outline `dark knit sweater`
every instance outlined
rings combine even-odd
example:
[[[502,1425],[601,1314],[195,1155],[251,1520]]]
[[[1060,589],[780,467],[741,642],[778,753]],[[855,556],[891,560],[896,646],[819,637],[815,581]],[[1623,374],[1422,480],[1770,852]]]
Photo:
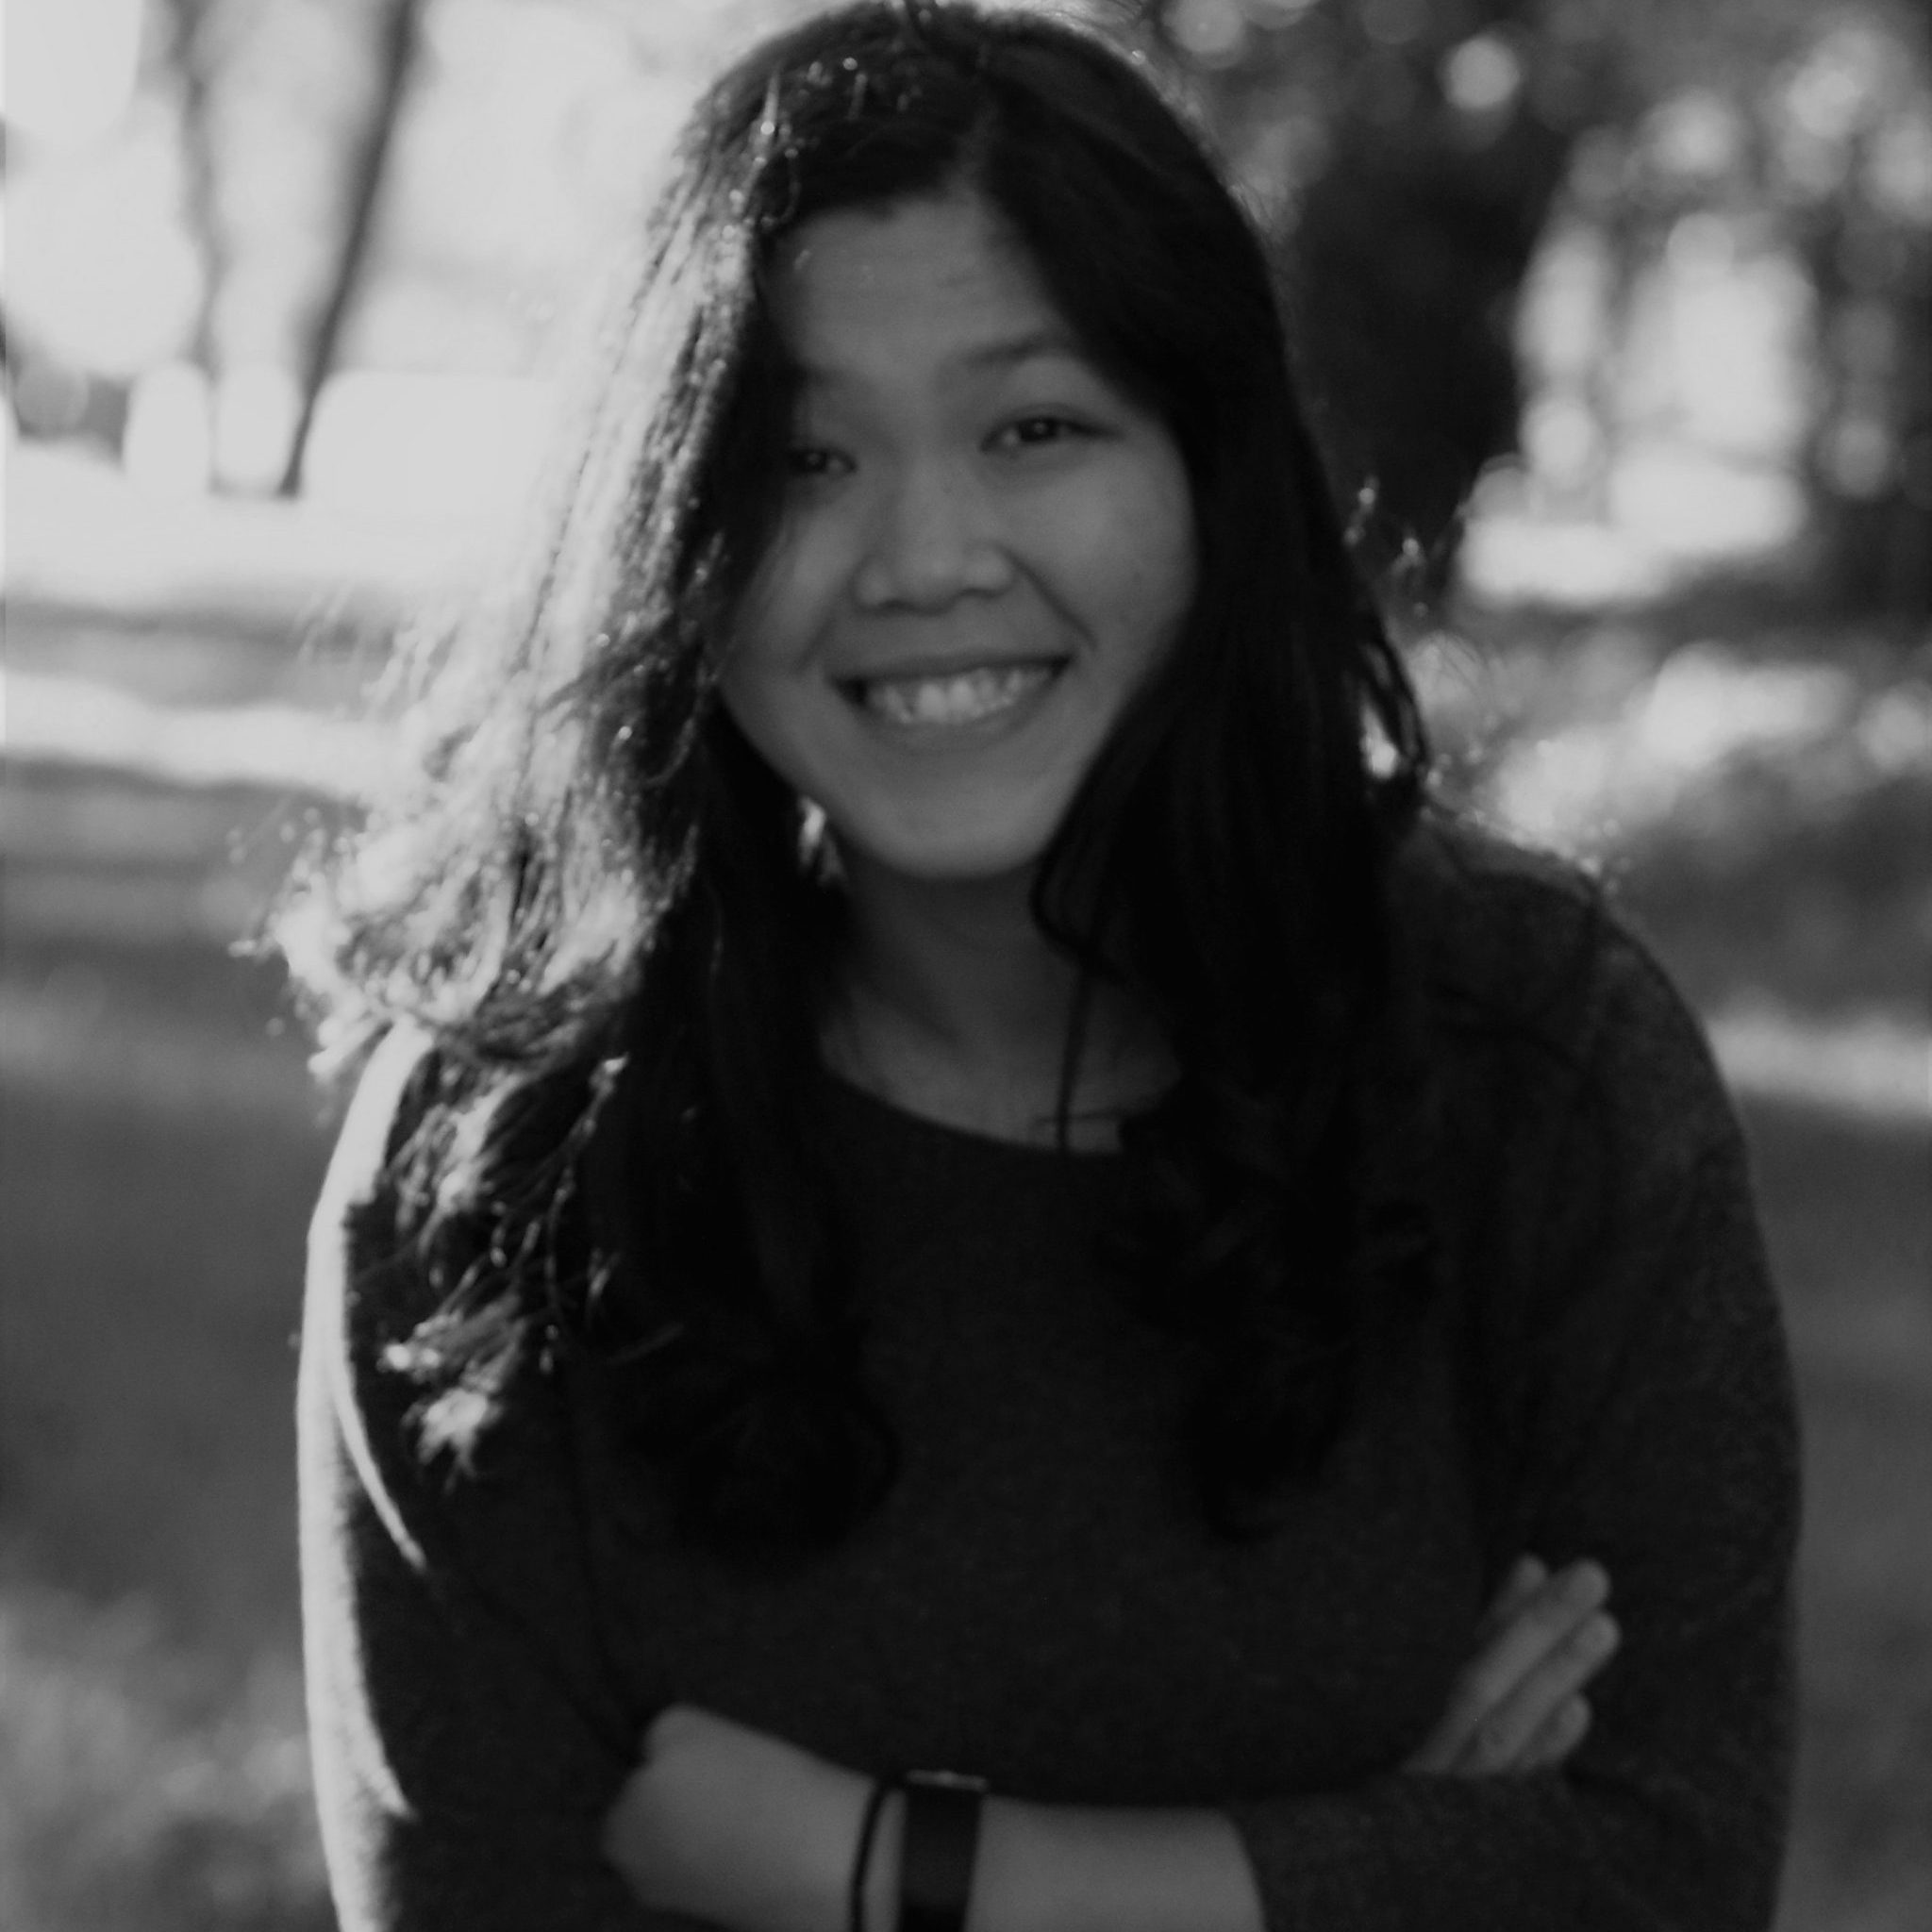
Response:
[[[364,1077],[314,1224],[300,1400],[304,1601],[318,1800],[343,1931],[577,1932],[652,1925],[598,1855],[597,1831],[653,1712],[674,1699],[707,1706],[859,1770],[927,1763],[980,1772],[1008,1795],[1093,1803],[1226,1806],[1253,1861],[1271,1932],[1745,1932],[1771,1923],[1789,1774],[1789,1595],[1797,1519],[1790,1378],[1735,1126],[1697,1027],[1656,966],[1570,873],[1431,833],[1408,855],[1397,883],[1404,960],[1367,1178],[1432,1221],[1439,1288],[1424,1318],[1381,1324],[1358,1409],[1324,1479],[1257,1545],[1222,1542],[1198,1520],[1175,1435],[1199,1363],[1125,1307],[1095,1248],[1124,1182],[1122,1159],[1026,1149],[916,1119],[840,1086],[826,1124],[869,1318],[867,1367],[897,1420],[905,1468],[885,1507],[841,1547],[781,1582],[750,1580],[675,1542],[658,1481],[622,1448],[608,1374],[572,1352],[527,1383],[477,1477],[422,1468],[406,1420],[415,1390],[375,1361],[427,1311],[425,1281],[393,1249],[382,1162],[415,1048],[391,1040]],[[1396,1770],[1441,1712],[1499,1573],[1519,1551],[1605,1563],[1625,1642],[1592,1694],[1596,1724],[1562,1771],[1470,1781]]]

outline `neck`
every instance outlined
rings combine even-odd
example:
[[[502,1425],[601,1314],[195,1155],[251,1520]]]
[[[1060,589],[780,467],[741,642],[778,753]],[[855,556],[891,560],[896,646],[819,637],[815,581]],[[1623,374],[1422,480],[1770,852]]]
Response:
[[[852,920],[826,1037],[827,1058],[842,1074],[908,1109],[1004,1139],[1052,1140],[1078,977],[1076,968],[1048,942],[1031,914],[1027,873],[993,880],[925,881],[878,874],[859,860],[845,865]],[[1133,1003],[1112,989],[1096,989],[1091,996],[1070,1129],[1075,1144],[1110,1145],[1119,1111],[1148,1099],[1168,1077],[1169,1066],[1153,1025]]]

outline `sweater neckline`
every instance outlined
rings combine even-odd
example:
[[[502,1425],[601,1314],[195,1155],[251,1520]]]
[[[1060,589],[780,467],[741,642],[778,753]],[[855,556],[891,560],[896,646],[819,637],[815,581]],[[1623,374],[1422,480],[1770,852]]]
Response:
[[[823,1079],[836,1108],[860,1127],[889,1132],[901,1141],[931,1154],[1003,1160],[1042,1172],[1052,1169],[1064,1172],[1070,1162],[1088,1174],[1105,1174],[1124,1164],[1126,1156],[1118,1148],[1063,1149],[1048,1142],[1019,1141],[921,1113],[862,1087],[842,1073],[825,1067]]]

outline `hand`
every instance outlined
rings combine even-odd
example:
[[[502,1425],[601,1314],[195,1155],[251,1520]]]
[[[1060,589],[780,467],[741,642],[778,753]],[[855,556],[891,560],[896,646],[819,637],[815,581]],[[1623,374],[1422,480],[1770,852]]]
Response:
[[[1562,1763],[1578,1745],[1589,1728],[1591,1711],[1581,1692],[1611,1658],[1620,1638],[1615,1623],[1603,1609],[1610,1583],[1601,1566],[1583,1560],[1552,1575],[1540,1559],[1524,1556],[1512,1569],[1478,1626],[1476,1654],[1459,1676],[1442,1719],[1403,1769],[1410,1772],[1472,1776],[1533,1771]]]
[[[824,1932],[843,1924],[844,1893],[867,1786],[861,1778],[783,1740],[691,1706],[671,1706],[645,1732],[643,1762],[625,1783],[606,1820],[602,1847],[641,1904],[659,1911],[678,1913],[738,1932]]]

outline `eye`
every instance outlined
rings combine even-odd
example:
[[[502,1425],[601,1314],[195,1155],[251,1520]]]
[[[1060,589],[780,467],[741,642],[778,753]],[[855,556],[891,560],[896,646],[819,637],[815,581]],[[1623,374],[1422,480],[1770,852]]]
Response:
[[[1049,447],[1087,437],[1091,433],[1085,425],[1069,417],[1041,411],[1017,418],[1003,427],[993,439],[996,447],[1014,450]]]
[[[824,445],[794,442],[786,449],[784,460],[785,473],[789,480],[808,482],[825,480],[847,474],[851,467],[850,459],[841,452]]]

